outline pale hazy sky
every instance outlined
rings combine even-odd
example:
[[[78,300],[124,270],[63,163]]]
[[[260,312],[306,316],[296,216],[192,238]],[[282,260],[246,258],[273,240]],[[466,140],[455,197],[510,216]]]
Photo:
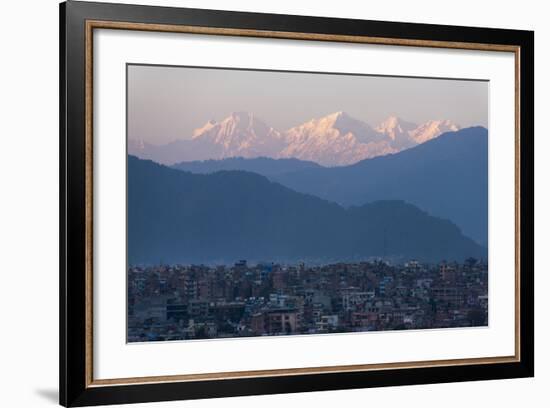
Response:
[[[393,114],[413,123],[421,123],[431,119],[449,119],[464,127],[475,125],[488,126],[488,81],[475,81],[332,74],[322,74],[157,66],[128,65],[128,138],[141,139],[154,144],[162,144],[178,139],[190,138],[193,130],[204,125],[210,118],[219,121],[236,111],[247,111],[253,113],[275,129],[283,131],[309,120],[338,111],[344,111],[374,127],[387,117]]]

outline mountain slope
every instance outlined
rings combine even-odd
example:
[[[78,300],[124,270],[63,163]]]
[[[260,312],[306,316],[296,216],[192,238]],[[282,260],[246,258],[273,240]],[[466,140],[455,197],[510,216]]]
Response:
[[[311,168],[317,168],[322,167],[315,163],[310,161],[304,161],[292,158],[286,159],[275,159],[263,157],[255,158],[249,158],[236,157],[219,160],[212,160],[181,162],[170,167],[180,170],[201,174],[207,174],[225,170],[239,170],[251,172],[270,177],[290,172]]]
[[[232,262],[238,259],[286,261],[308,260],[317,261],[364,259],[371,256],[387,256],[435,261],[456,259],[461,260],[469,256],[486,257],[486,250],[462,235],[457,227],[448,221],[433,217],[402,201],[380,202],[346,210],[340,206],[312,196],[298,193],[257,174],[239,171],[223,171],[208,175],[192,174],[128,156],[128,259],[130,264],[168,262],[194,263],[201,262]]]
[[[488,131],[480,126],[443,134],[437,138],[415,147],[396,154],[365,160],[350,166],[330,168],[308,169],[276,176],[274,180],[296,191],[311,194],[346,206],[357,205],[373,201],[398,199],[407,201],[438,217],[449,219],[458,225],[466,235],[485,245],[487,241],[488,215]]]

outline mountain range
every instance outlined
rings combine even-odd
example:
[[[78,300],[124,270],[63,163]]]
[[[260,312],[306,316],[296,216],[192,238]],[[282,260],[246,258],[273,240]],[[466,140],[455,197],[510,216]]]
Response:
[[[230,262],[240,259],[284,261],[329,261],[360,260],[369,257],[386,257],[413,258],[426,261],[462,260],[468,257],[486,257],[486,249],[462,234],[459,228],[450,221],[432,216],[413,205],[400,200],[382,201],[346,208],[314,196],[294,191],[261,175],[244,171],[221,171],[210,174],[196,174],[170,168],[150,161],[128,156],[128,260],[130,264],[167,262],[171,263]]]
[[[212,120],[194,131],[192,135],[183,135],[181,139],[162,145],[156,145],[130,138],[128,142],[128,153],[144,159],[150,159],[159,163],[171,165],[183,161],[218,160],[233,157],[254,158],[258,157],[281,158],[295,158],[308,161],[312,161],[324,166],[338,166],[349,165],[365,159],[398,152],[415,146],[437,137],[445,132],[459,130],[459,126],[448,120],[432,120],[419,125],[391,116],[374,128],[362,121],[356,119],[344,112],[336,112],[321,118],[312,119],[300,125],[284,131],[278,131],[253,114],[248,112],[235,112],[219,122]]]
[[[276,175],[272,179],[296,191],[312,195],[346,206],[358,205],[379,200],[404,200],[413,204],[433,215],[451,220],[459,226],[464,234],[474,239],[482,245],[487,245],[488,239],[488,130],[482,127],[472,127],[453,132],[448,132],[425,143],[398,153],[361,161],[351,166],[328,168],[308,168]]]
[[[465,234],[483,245],[487,245],[488,134],[486,128],[474,127],[446,133],[435,139],[401,152],[362,161],[350,166],[326,168],[312,162],[295,159],[236,158],[179,163],[171,167],[195,173],[206,174],[224,170],[242,170],[257,173],[299,192],[310,194],[345,206],[358,205],[377,200],[404,199],[437,216],[448,219],[457,224]]]

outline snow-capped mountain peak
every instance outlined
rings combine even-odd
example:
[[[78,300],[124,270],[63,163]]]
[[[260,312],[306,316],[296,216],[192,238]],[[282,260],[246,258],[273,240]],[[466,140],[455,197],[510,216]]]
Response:
[[[280,147],[280,133],[275,130],[253,114],[248,112],[234,112],[220,122],[211,120],[202,127],[197,129],[193,132],[193,140],[199,141],[203,143],[211,143],[222,149],[221,158],[237,156],[248,157],[254,157],[259,155],[272,156]]]
[[[371,138],[378,138],[379,134],[367,124],[352,117],[345,112],[339,111],[330,114],[320,118],[313,119],[301,125],[289,129],[286,133],[288,135],[294,135],[297,133],[305,133],[309,137],[316,137],[321,138],[333,136],[344,136],[350,133],[359,138],[366,139],[362,141],[370,141]]]
[[[450,131],[457,131],[461,127],[449,120],[431,120],[419,125],[404,120],[395,116],[390,116],[375,128],[377,131],[386,135],[392,140],[392,146],[399,150],[405,149],[427,141],[439,136],[443,133]]]
[[[449,120],[430,120],[417,128],[411,132],[411,136],[417,144],[423,143],[441,135],[443,133],[460,130],[460,126]]]
[[[394,141],[399,135],[408,133],[409,132],[417,127],[417,125],[411,122],[408,122],[396,116],[389,116],[374,129],[381,133],[383,133],[389,136]]]
[[[370,156],[391,153],[392,149],[383,142],[383,136],[373,129],[367,124],[352,117],[346,113],[339,111],[317,119],[313,119],[301,125],[292,128],[284,133],[286,146],[278,157],[293,157],[305,160],[312,160],[324,165],[337,165],[350,164]]]
[[[387,136],[392,141],[390,142],[395,149],[400,150],[414,146],[416,143],[411,137],[411,132],[418,127],[413,122],[408,122],[396,116],[390,116],[378,125],[375,130]]]
[[[343,111],[337,111],[339,112],[334,112],[325,116],[326,117],[319,118],[322,120],[328,123],[333,123],[331,124],[335,125],[340,122],[346,122],[344,121],[355,120],[350,115]]]

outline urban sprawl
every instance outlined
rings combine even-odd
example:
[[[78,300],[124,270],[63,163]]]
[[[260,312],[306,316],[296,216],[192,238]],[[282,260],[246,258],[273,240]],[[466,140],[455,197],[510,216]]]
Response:
[[[394,265],[381,261],[310,266],[301,264],[291,266],[271,263],[248,264],[244,259],[231,266],[180,265],[133,266],[128,269],[128,342],[134,342],[280,335],[461,327],[484,326],[488,324],[488,270],[487,263],[468,258],[464,263],[423,264],[415,261]]]

